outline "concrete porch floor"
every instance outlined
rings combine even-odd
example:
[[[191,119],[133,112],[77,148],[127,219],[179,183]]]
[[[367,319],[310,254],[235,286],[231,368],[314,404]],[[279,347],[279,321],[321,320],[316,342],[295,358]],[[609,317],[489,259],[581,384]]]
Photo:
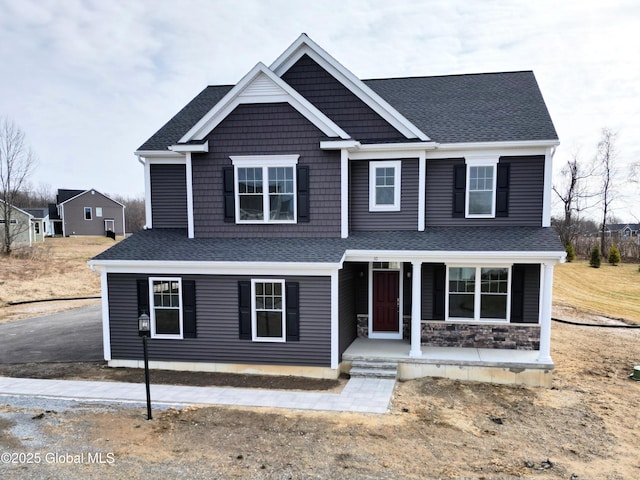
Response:
[[[422,355],[418,357],[409,357],[410,343],[404,340],[384,340],[357,338],[346,350],[342,356],[347,372],[353,360],[382,361],[399,362],[398,375],[401,380],[432,376],[463,380],[472,380],[506,384],[523,384],[531,386],[549,386],[551,382],[551,371],[554,367],[553,362],[538,362],[538,351],[474,348],[434,347],[422,346]]]

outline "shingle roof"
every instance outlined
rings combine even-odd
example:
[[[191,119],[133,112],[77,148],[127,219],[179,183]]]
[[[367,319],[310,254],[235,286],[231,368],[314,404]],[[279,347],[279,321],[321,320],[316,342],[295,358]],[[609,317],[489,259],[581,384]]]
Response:
[[[441,143],[535,140],[554,140],[558,137],[532,70],[519,72],[487,73],[481,74],[365,80],[365,83],[425,133],[434,141]]]
[[[79,190],[63,189],[59,189],[57,195],[57,204],[61,204],[62,203],[85,192],[87,190]]]
[[[184,229],[155,229],[138,232],[97,256],[92,260],[101,261],[256,262],[308,262],[339,263],[347,250],[405,251],[426,252],[442,251],[461,252],[564,252],[563,248],[555,231],[551,228],[525,227],[432,227],[423,232],[370,232],[353,234],[348,239],[334,238],[205,238],[189,239]]]
[[[176,144],[181,137],[193,126],[227,94],[234,86],[209,86],[202,91],[150,138],[142,145],[137,149],[141,151],[160,150],[166,150],[168,146]]]
[[[366,84],[433,140],[440,143],[458,143],[500,141],[554,140],[558,137],[532,71],[427,77],[396,78],[365,80]],[[191,101],[138,149],[139,151],[166,150],[168,146],[173,145],[229,92],[233,86],[208,86]],[[398,139],[379,139],[382,143]]]

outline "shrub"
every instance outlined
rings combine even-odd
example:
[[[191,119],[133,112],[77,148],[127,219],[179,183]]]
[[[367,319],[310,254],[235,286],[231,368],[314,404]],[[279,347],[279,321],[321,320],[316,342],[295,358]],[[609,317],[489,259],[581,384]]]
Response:
[[[591,267],[596,268],[600,268],[601,264],[601,258],[600,249],[598,245],[595,245],[592,250],[591,253],[590,261],[589,263]]]
[[[608,260],[609,263],[615,266],[616,265],[621,262],[621,258],[620,253],[618,247],[614,244],[613,244],[609,251]]]
[[[566,260],[567,262],[571,262],[576,259],[576,255],[574,247],[572,243],[568,243],[565,248],[566,254]]]

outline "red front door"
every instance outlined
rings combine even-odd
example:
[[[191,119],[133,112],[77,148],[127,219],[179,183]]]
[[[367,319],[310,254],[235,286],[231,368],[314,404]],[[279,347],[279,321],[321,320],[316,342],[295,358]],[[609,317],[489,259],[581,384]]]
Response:
[[[373,332],[378,333],[398,333],[399,329],[399,271],[373,271]]]

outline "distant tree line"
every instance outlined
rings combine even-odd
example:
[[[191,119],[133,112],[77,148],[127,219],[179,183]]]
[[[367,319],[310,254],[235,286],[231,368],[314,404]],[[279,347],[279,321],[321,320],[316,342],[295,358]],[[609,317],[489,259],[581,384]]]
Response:
[[[607,230],[609,225],[626,223],[614,216],[612,206],[619,198],[619,189],[623,182],[638,182],[640,178],[640,162],[633,164],[628,172],[621,170],[617,162],[618,156],[616,141],[617,134],[609,129],[603,127],[595,154],[587,161],[582,160],[577,153],[564,165],[559,176],[553,186],[553,190],[562,207],[562,215],[552,218],[552,225],[557,231],[569,257],[574,253],[579,257],[593,258],[594,246],[598,247],[598,255],[607,259],[613,254],[614,259],[618,255],[627,260],[640,260],[640,247],[637,235],[627,238],[617,237]]]

